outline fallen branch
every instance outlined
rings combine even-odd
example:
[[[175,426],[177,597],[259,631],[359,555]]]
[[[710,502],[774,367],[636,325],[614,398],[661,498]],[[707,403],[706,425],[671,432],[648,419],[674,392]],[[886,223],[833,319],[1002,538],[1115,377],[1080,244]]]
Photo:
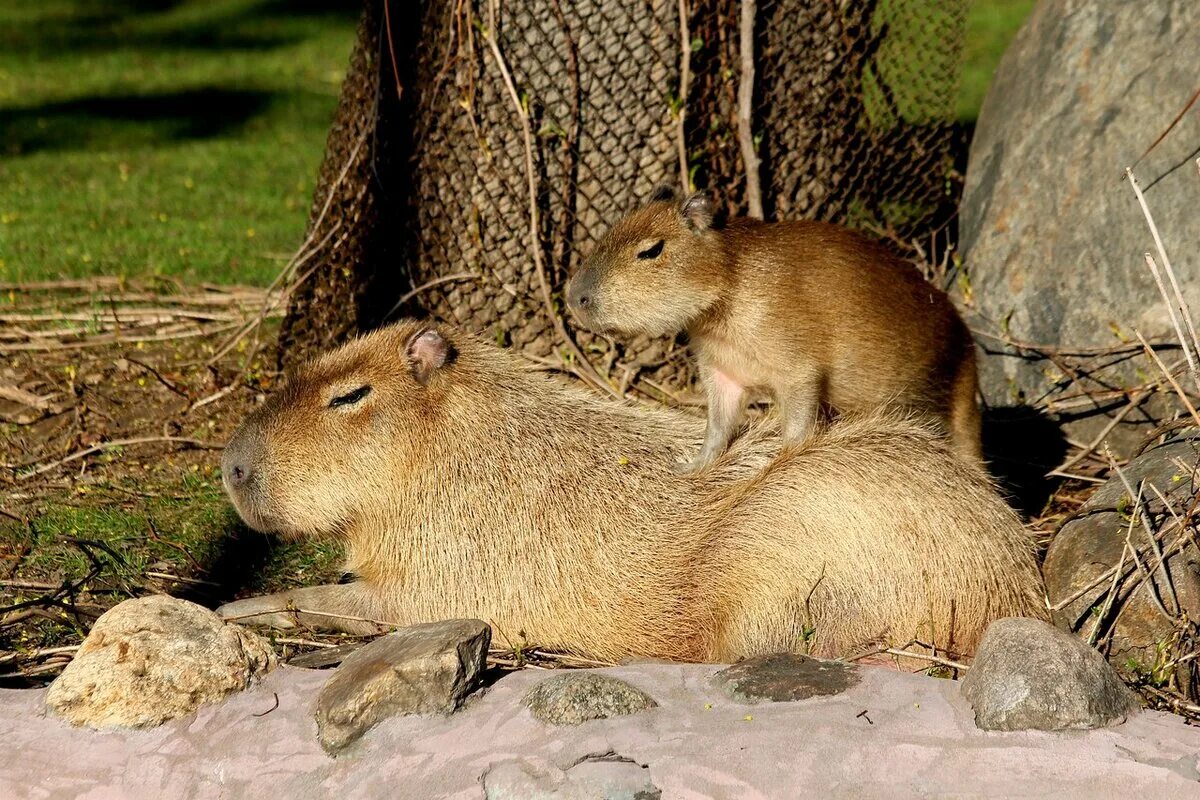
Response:
[[[17,480],[25,480],[54,468],[94,454],[118,447],[124,447],[152,443],[168,443],[179,444],[200,449],[218,450],[223,449],[224,444],[203,441],[189,438],[162,436],[155,437],[141,437],[109,441],[80,450],[60,459],[49,462],[37,467],[30,471],[17,476]]]

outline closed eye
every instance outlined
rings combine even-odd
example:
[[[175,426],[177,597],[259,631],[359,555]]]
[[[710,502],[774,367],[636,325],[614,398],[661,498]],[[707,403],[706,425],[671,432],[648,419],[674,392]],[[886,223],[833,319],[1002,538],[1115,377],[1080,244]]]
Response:
[[[644,250],[640,251],[637,255],[638,260],[639,259],[647,260],[656,258],[662,253],[665,242],[664,240],[660,240]]]
[[[328,407],[333,408],[350,405],[357,403],[364,399],[372,390],[371,385],[365,385],[347,393],[335,397],[329,401]]]

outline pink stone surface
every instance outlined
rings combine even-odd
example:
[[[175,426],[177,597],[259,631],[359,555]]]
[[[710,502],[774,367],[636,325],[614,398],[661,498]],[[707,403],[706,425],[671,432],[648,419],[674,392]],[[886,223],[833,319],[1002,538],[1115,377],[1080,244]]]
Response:
[[[715,666],[646,664],[604,670],[648,692],[661,706],[634,716],[589,722],[574,728],[552,728],[537,721],[519,703],[526,690],[546,673],[531,670],[509,675],[452,717],[396,718],[385,721],[334,760],[320,749],[312,716],[316,694],[330,673],[281,667],[255,687],[220,704],[152,730],[99,732],[71,727],[43,711],[44,690],[0,691],[0,735],[3,739],[0,798],[87,799],[339,798],[472,799],[484,798],[484,777],[493,765],[515,760],[564,770],[590,755],[615,753],[649,767],[648,775],[666,799],[990,797],[1119,798],[1200,797],[1200,731],[1169,715],[1142,711],[1120,726],[1098,731],[991,733],[977,730],[955,682],[867,667],[861,683],[842,694],[793,702],[744,706],[730,700],[709,682]]]

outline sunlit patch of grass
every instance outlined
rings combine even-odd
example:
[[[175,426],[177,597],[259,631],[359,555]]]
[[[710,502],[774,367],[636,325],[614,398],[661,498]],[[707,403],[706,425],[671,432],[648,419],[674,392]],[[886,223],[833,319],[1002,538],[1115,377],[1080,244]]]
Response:
[[[0,281],[28,281],[103,274],[173,276],[189,281],[267,283],[301,238],[324,143],[352,42],[358,8],[352,4],[301,2],[289,5],[249,0],[196,0],[131,8],[127,1],[56,1],[0,6],[0,205]]]

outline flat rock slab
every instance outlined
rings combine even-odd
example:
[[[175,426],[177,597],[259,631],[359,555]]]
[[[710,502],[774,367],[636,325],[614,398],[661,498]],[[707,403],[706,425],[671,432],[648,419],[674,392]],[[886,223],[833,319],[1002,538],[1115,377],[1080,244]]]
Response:
[[[578,763],[562,769],[542,759],[517,759],[492,766],[482,779],[485,800],[619,800],[661,800],[662,792],[649,780],[649,768],[614,753],[590,755]]]
[[[799,654],[776,654],[746,660],[719,672],[713,680],[734,699],[746,703],[798,701],[818,696],[838,694],[857,684],[860,679],[857,667],[843,662],[813,658]]]
[[[664,798],[857,798],[1010,797],[1100,798],[1200,796],[1200,731],[1167,714],[1143,711],[1118,727],[1091,731],[998,733],[979,731],[956,682],[862,666],[860,682],[840,694],[748,707],[725,696],[711,681],[720,667],[701,665],[640,665],[600,670],[642,689],[660,704],[654,711],[564,727],[549,726],[534,718],[520,700],[546,673],[533,670],[510,674],[450,717],[394,717],[385,720],[335,760],[320,749],[312,716],[314,699],[329,674],[282,666],[247,691],[152,730],[99,732],[76,728],[41,712],[45,690],[0,690],[0,797],[64,800],[76,798],[289,798],[389,798],[481,800],[485,785],[503,786],[514,759],[571,775],[572,767],[612,754],[647,768],[642,773]]]

